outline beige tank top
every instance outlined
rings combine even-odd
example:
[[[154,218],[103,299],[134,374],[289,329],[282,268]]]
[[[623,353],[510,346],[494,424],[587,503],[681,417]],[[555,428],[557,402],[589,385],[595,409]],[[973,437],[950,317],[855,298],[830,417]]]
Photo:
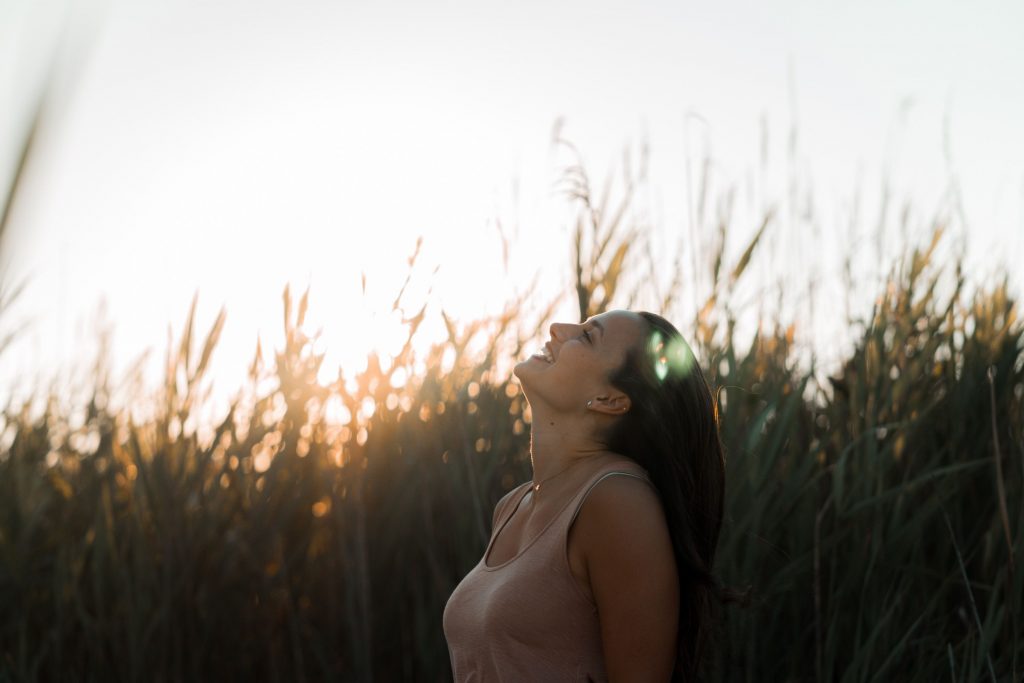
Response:
[[[500,565],[488,566],[485,562],[497,538],[531,488],[528,481],[506,494],[497,504],[495,526],[482,558],[454,589],[442,615],[455,683],[488,683],[496,681],[607,681],[596,605],[579,586],[570,569],[568,555],[568,531],[588,493],[599,480],[615,474],[634,476],[651,483],[646,471],[639,465],[620,462],[607,463],[592,473],[539,534],[525,544],[519,553]]]

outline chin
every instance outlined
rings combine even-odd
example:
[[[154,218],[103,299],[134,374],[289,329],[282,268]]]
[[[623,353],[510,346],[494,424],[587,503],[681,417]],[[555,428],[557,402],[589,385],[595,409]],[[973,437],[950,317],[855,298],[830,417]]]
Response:
[[[522,376],[521,369],[525,366],[528,361],[524,360],[519,362],[514,365],[512,372],[513,375],[521,380],[522,380]]]
[[[531,369],[528,367],[530,362],[529,360],[517,362],[513,368],[512,373],[519,381],[520,387],[525,393],[527,389],[527,385],[530,383],[532,374]]]
[[[546,371],[550,369],[550,365],[531,356],[516,363],[513,367],[512,374],[519,380],[520,388],[529,401],[529,394],[531,389],[538,389],[538,386],[543,386],[551,381],[540,379]]]

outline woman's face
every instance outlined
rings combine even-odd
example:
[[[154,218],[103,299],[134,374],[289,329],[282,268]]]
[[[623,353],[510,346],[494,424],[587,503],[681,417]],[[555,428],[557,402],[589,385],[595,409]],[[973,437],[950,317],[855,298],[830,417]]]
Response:
[[[622,310],[613,310],[592,317],[580,324],[555,323],[550,326],[551,339],[545,344],[546,354],[543,350],[516,365],[513,372],[518,378],[531,405],[539,400],[559,412],[578,412],[586,409],[587,401],[623,395],[606,381],[609,374],[621,366],[628,350],[641,342],[647,323],[638,313]],[[621,402],[618,409],[623,410]]]

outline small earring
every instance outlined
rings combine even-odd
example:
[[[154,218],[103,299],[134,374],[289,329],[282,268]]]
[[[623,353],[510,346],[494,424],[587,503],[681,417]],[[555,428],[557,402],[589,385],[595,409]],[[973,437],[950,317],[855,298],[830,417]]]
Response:
[[[591,407],[593,402],[592,400],[588,400],[587,405],[587,407]]]

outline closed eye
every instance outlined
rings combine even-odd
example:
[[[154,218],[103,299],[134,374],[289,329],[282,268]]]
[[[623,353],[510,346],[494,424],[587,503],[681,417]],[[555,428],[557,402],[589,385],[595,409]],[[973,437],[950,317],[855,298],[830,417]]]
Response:
[[[589,332],[590,331],[584,330],[582,334],[582,336],[586,337],[587,341],[592,344],[593,343]]]

